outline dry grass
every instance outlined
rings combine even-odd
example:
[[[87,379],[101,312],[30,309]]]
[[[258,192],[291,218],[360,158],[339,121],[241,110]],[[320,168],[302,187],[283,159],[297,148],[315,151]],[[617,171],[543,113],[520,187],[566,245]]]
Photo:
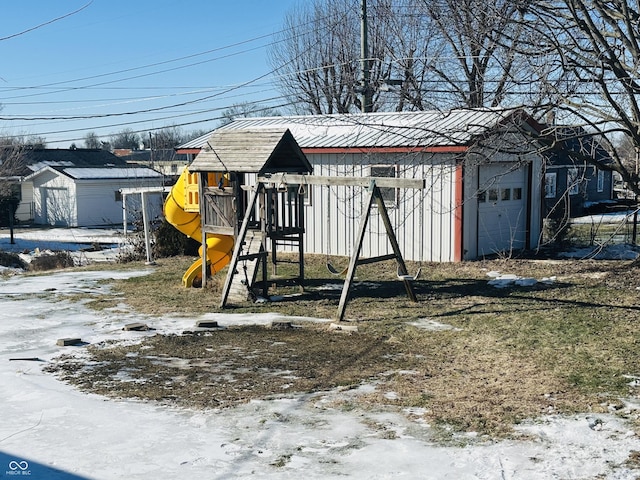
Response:
[[[517,421],[551,412],[601,411],[625,396],[637,396],[626,375],[640,375],[638,285],[638,265],[627,262],[498,260],[481,262],[422,265],[422,278],[414,284],[419,302],[409,302],[391,264],[380,264],[358,268],[358,285],[347,308],[347,317],[359,332],[349,335],[327,331],[327,327],[309,322],[293,330],[277,330],[261,327],[229,328],[208,333],[177,336],[157,335],[137,345],[94,345],[89,348],[91,361],[62,357],[51,369],[84,389],[113,396],[142,398],[192,407],[224,407],[253,399],[354,387],[364,384],[376,384],[375,392],[349,399],[344,408],[355,402],[364,407],[415,407],[430,423],[496,436],[507,435]],[[153,275],[115,282],[114,303],[125,300],[138,311],[153,314],[199,314],[218,310],[221,277],[206,289],[183,289],[179,280],[188,263],[188,258],[163,259]],[[280,303],[236,305],[230,312],[278,311],[284,314],[330,318],[336,313],[340,291],[322,291],[318,286],[341,281],[327,272],[323,258],[307,258],[308,289],[305,294]],[[487,285],[486,273],[492,269],[537,278],[557,276],[554,284],[498,289]],[[416,327],[413,323],[426,319],[456,328],[437,332]],[[96,302],[97,309],[111,304],[103,298]],[[283,289],[277,293],[290,293],[297,290]]]

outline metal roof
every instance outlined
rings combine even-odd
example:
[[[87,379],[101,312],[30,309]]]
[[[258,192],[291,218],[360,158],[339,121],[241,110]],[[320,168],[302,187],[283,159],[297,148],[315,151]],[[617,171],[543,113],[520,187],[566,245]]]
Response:
[[[26,177],[28,179],[34,178],[45,170],[58,172],[77,180],[119,179],[159,179],[164,178],[162,174],[154,170],[148,168],[108,167],[100,168],[84,167],[57,167],[47,166],[33,173]]]
[[[255,129],[218,129],[204,139],[202,149],[189,167],[189,171],[224,171],[244,173],[308,173],[312,171],[312,167],[289,130],[285,128],[264,128]]]
[[[477,137],[516,118],[529,118],[523,111],[511,109],[461,109],[445,112],[435,111],[324,115],[265,117],[239,119],[214,131],[219,132],[249,129],[289,128],[300,148],[361,148],[384,147],[430,147],[467,146]],[[204,147],[210,134],[206,134],[182,145],[178,149],[199,149]]]

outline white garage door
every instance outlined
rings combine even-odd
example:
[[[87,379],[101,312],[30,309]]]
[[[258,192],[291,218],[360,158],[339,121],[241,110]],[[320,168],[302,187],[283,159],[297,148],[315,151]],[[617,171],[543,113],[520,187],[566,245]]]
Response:
[[[478,256],[490,255],[502,252],[509,252],[522,249],[526,247],[527,213],[526,168],[522,167],[516,169],[515,165],[481,166],[479,172],[478,207]]]
[[[67,188],[55,188],[49,187],[41,189],[43,209],[43,216],[47,224],[57,226],[69,226],[71,221],[71,207],[69,199],[69,193]]]

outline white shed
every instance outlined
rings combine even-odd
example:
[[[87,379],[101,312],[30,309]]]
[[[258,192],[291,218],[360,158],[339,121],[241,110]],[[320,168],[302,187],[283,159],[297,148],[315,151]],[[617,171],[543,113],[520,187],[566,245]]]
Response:
[[[415,112],[249,118],[235,121],[219,130],[239,130],[288,128],[313,167],[313,174],[322,176],[391,177],[425,179],[427,187],[423,190],[402,190],[384,189],[385,200],[404,258],[408,260],[443,262],[473,259],[502,252],[537,247],[541,226],[541,187],[542,157],[537,153],[538,147],[534,140],[537,124],[521,110],[475,109],[444,112]],[[307,185],[305,250],[309,254],[351,255],[365,192],[361,187],[329,185],[319,186]],[[383,224],[374,214],[369,224],[362,250],[362,257],[379,256],[391,253]],[[196,154],[207,144],[210,133],[179,147],[178,152]]]
[[[123,204],[120,189],[136,187],[158,187],[163,185],[163,175],[149,168],[101,167],[45,166],[26,177],[25,182],[31,183],[33,194],[34,223],[71,227],[109,225],[123,223]],[[162,211],[162,198],[158,194],[150,203],[150,208],[154,215],[160,215]],[[130,208],[131,216],[127,221],[134,221],[135,208]]]

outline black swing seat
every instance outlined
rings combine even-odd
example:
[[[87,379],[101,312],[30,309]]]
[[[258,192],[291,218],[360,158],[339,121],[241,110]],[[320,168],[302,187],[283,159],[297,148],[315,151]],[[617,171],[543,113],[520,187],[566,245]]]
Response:
[[[348,267],[346,267],[342,270],[337,270],[331,263],[327,262],[327,268],[330,273],[334,275],[345,275],[348,271]]]

